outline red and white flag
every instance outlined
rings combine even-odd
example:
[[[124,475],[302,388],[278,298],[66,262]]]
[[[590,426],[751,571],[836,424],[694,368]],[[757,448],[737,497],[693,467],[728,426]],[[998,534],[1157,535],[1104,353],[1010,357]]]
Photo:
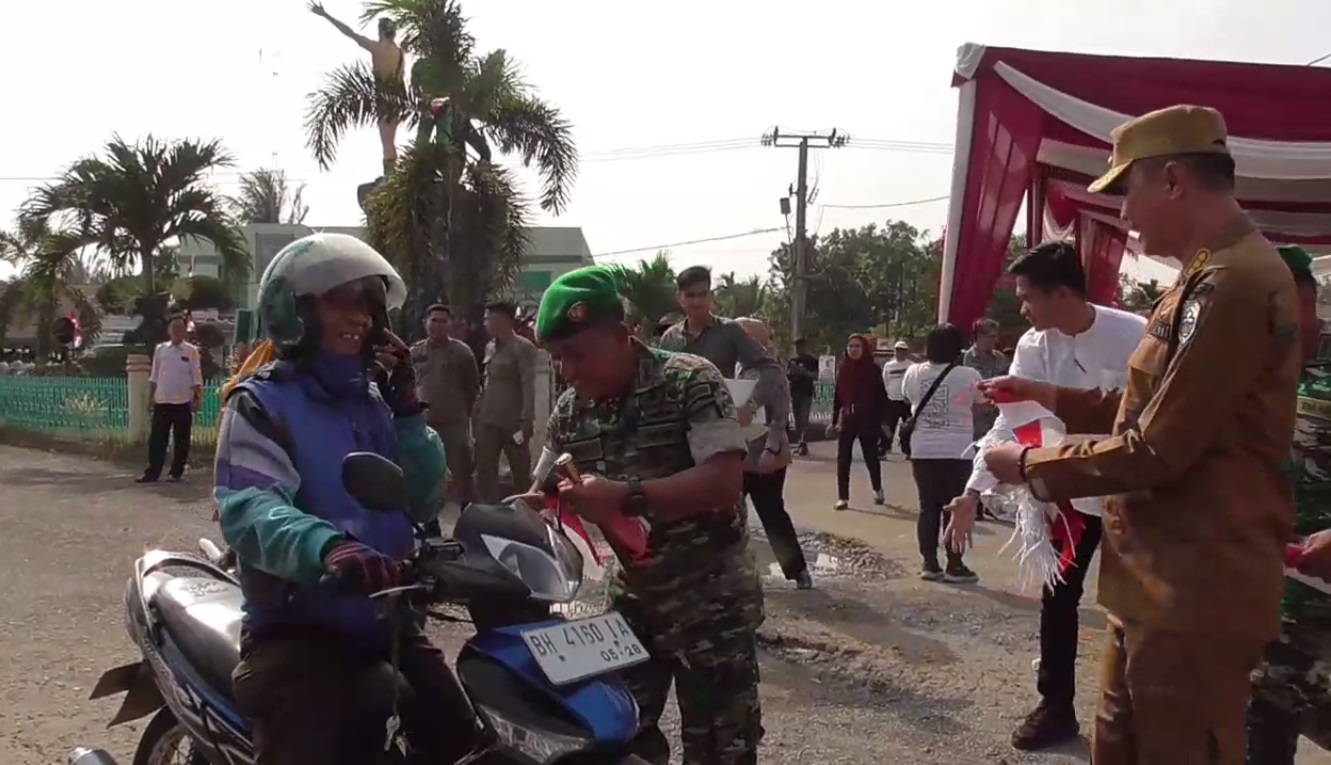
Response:
[[[583,561],[583,577],[598,581],[605,577],[611,557],[598,551],[598,546],[583,524],[580,518],[554,496],[547,496],[547,506],[565,535],[579,552]]]
[[[1084,518],[1066,501],[1048,503],[1037,500],[1025,486],[1007,488],[1006,493],[1017,502],[1016,527],[1004,550],[1019,540],[1020,546],[1016,556],[1022,571],[1022,587],[1036,583],[1046,587],[1063,581],[1068,570],[1079,562],[1075,560],[1075,549],[1084,530]],[[993,399],[999,410],[999,418],[990,433],[979,445],[980,449],[1004,442],[1015,442],[1036,448],[1061,445],[1066,437],[1066,428],[1059,418],[1043,406],[1033,401],[1012,399],[1000,393]]]

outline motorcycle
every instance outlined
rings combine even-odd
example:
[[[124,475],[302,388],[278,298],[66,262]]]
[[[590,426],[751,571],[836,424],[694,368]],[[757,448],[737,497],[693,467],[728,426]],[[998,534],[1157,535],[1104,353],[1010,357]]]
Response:
[[[623,618],[614,612],[569,622],[550,609],[574,600],[582,583],[582,556],[561,530],[517,498],[505,505],[469,505],[457,522],[451,539],[424,538],[403,568],[405,585],[377,594],[400,624],[442,616],[428,607],[449,604],[465,606],[477,631],[460,650],[453,667],[476,713],[481,743],[462,763],[538,765],[647,765],[629,749],[638,727],[638,705],[615,673],[650,657]],[[190,765],[247,765],[255,761],[248,722],[234,707],[231,677],[238,660],[243,595],[235,572],[224,565],[226,555],[208,540],[200,540],[200,554],[153,550],[136,560],[125,598],[127,632],[143,658],[103,673],[90,698],[126,694],[108,728],[153,715],[141,737],[132,765],[167,765],[188,744]],[[404,683],[393,658],[368,673],[360,698],[367,732],[385,742],[383,763],[412,763],[396,732],[396,705]],[[406,503],[405,479],[399,466],[373,453],[346,456],[341,470],[344,485],[367,509],[397,513]],[[68,765],[116,765],[106,751],[79,748],[69,755]]]

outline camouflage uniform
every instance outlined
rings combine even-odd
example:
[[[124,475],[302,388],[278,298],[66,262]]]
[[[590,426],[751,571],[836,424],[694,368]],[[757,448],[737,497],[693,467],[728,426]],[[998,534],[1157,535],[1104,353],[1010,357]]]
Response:
[[[756,748],[762,735],[755,633],[764,616],[760,579],[748,549],[747,517],[739,505],[688,518],[669,521],[654,518],[649,507],[644,518],[650,527],[645,560],[624,563],[611,587],[611,607],[627,618],[654,658],[624,674],[641,710],[642,729],[634,748],[641,757],[665,765],[670,749],[658,727],[673,680],[682,721],[683,763],[725,765],[756,762]],[[547,431],[555,449],[572,455],[579,470],[616,480],[665,478],[725,452],[744,453],[745,445],[729,391],[715,366],[700,357],[648,348],[636,342],[640,368],[631,394],[612,404],[581,401],[570,388],[559,397]]]
[[[1264,765],[1293,765],[1299,734],[1303,734],[1325,749],[1331,746],[1331,598],[1297,581],[1288,580],[1282,608],[1282,630],[1279,640],[1268,647],[1263,661],[1253,673],[1253,693],[1248,712],[1248,763]],[[1295,438],[1289,466],[1296,496],[1296,533],[1301,536],[1331,528],[1331,366],[1324,361],[1308,367],[1300,380]]]

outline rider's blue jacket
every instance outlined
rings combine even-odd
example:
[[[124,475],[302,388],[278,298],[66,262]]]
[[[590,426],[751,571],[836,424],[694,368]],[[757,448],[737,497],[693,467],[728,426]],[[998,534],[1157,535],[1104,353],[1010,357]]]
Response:
[[[412,551],[414,541],[409,519],[424,521],[434,517],[442,503],[444,452],[437,434],[425,425],[424,414],[395,419],[367,376],[362,359],[321,354],[299,362],[279,361],[238,385],[227,402],[220,429],[215,466],[215,489],[223,535],[238,557],[245,600],[245,626],[252,636],[277,627],[312,627],[338,634],[372,652],[386,647],[391,629],[368,598],[336,596],[320,585],[324,554],[333,542],[349,537],[400,560]],[[373,451],[397,462],[407,475],[411,500],[406,514],[369,511],[350,496],[341,483],[341,459],[355,451]]]

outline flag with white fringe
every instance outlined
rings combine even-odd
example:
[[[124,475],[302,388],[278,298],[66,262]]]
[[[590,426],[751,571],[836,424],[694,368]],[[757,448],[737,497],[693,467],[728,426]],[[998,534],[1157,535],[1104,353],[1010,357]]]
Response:
[[[1019,583],[1024,591],[1037,584],[1042,588],[1061,583],[1071,566],[1083,563],[1075,560],[1075,549],[1082,535],[1084,524],[1083,518],[1068,502],[1048,503],[1035,499],[1026,486],[999,485],[994,491],[1005,496],[1006,502],[1016,507],[1013,533],[999,553],[1005,552],[1016,543],[1018,547],[1014,556],[1020,568]],[[1014,442],[1035,448],[1060,445],[1066,438],[1066,427],[1052,412],[1036,402],[1006,399],[1000,395],[993,400],[1000,412],[993,429],[966,454],[971,456],[995,445]]]

